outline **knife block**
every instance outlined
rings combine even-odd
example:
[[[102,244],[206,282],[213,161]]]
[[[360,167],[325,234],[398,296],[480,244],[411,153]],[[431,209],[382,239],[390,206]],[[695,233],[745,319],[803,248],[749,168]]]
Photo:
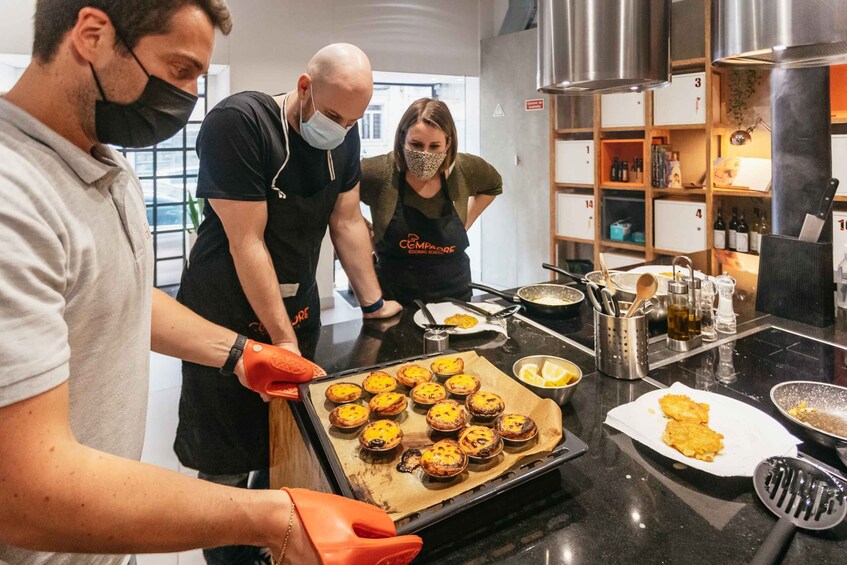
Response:
[[[834,300],[832,242],[806,242],[793,237],[777,235],[762,235],[761,239],[760,260],[757,289],[756,309],[769,314],[819,327],[829,326],[834,323],[835,304]]]

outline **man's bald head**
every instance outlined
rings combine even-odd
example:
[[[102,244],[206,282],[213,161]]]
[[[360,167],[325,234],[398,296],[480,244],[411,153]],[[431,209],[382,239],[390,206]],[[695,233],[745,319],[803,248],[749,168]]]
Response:
[[[343,126],[348,127],[363,116],[373,94],[373,77],[370,62],[366,54],[359,48],[351,44],[339,43],[329,45],[319,50],[308,63],[306,72],[298,81],[298,94],[303,102],[303,119],[307,120],[316,108]],[[314,98],[315,107],[311,105]]]

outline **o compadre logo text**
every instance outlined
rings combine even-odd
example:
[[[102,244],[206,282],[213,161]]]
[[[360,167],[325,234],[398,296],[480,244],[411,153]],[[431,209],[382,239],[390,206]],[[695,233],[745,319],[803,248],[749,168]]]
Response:
[[[407,237],[399,242],[400,248],[406,250],[408,254],[419,254],[442,255],[455,253],[456,246],[439,246],[425,241],[421,241],[419,235],[410,232]]]

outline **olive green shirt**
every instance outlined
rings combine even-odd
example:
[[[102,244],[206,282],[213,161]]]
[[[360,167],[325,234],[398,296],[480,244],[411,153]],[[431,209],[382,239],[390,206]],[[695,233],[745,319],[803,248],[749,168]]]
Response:
[[[380,241],[392,219],[398,198],[401,174],[394,161],[393,152],[382,155],[363,159],[360,189],[362,202],[369,206],[371,211],[374,231],[374,241]],[[463,223],[467,223],[468,201],[471,196],[480,195],[496,196],[502,193],[502,178],[495,168],[480,157],[465,153],[458,153],[456,160],[446,179],[447,192],[455,207],[459,216]],[[429,199],[424,199],[412,190],[406,201],[407,205],[413,206],[429,217],[437,217],[444,202],[442,192]]]

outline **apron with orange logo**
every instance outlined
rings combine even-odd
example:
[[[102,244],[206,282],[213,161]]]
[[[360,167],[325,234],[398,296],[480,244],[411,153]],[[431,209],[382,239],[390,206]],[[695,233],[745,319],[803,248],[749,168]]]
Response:
[[[468,300],[472,297],[470,261],[465,251],[470,244],[464,225],[447,193],[446,182],[443,178],[440,193],[445,201],[441,216],[437,218],[430,218],[414,207],[405,204],[405,195],[410,188],[401,174],[397,204],[392,218],[382,238],[376,245],[377,263],[377,274],[385,297],[407,305],[417,298],[429,302],[437,302],[446,297]]]

